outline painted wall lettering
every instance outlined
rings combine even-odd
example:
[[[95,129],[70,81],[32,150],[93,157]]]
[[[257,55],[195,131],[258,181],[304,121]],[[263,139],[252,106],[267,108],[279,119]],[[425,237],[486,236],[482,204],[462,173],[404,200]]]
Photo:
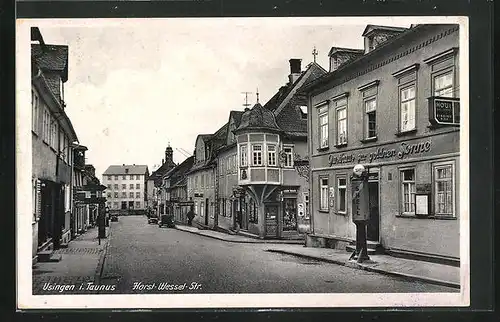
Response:
[[[429,138],[429,140],[416,143],[411,143],[403,142],[398,146],[393,148],[381,147],[377,148],[372,152],[350,153],[341,153],[340,155],[330,154],[329,157],[329,165],[331,166],[339,164],[358,163],[369,163],[398,158],[396,159],[401,159],[424,153],[430,152],[432,147],[432,142]]]

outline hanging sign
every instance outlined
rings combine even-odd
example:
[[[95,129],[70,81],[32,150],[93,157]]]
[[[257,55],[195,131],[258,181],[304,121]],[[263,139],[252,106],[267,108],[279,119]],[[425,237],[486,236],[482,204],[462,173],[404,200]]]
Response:
[[[460,102],[458,98],[451,98],[433,97],[429,99],[429,119],[432,124],[437,125],[447,125],[460,126]]]

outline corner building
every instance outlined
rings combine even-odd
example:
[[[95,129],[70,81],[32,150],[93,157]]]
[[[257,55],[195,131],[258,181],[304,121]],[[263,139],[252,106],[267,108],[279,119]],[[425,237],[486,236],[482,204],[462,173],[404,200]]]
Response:
[[[408,29],[368,25],[364,32],[365,50],[351,56],[338,64],[338,57],[348,50],[340,48],[330,51],[331,70],[324,76],[305,87],[303,91],[308,97],[309,152],[311,165],[311,196],[312,232],[307,239],[307,245],[349,249],[355,239],[355,226],[352,221],[350,179],[353,167],[359,163],[369,168],[370,221],[366,230],[370,248],[391,254],[459,265],[459,177],[459,54],[459,25],[416,25]],[[437,109],[442,101],[449,103],[450,110]],[[439,120],[447,119],[449,125],[436,122],[435,111]]]

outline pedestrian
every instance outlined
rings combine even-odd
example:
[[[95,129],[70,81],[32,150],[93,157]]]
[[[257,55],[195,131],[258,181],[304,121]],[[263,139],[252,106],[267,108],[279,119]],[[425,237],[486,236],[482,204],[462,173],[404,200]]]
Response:
[[[194,217],[195,217],[194,208],[193,206],[190,206],[190,209],[187,215],[188,219],[188,225],[191,226],[192,226],[192,222]]]

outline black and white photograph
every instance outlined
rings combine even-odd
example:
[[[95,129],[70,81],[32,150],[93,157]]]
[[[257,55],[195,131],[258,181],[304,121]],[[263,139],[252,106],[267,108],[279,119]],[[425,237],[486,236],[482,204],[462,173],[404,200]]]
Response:
[[[263,18],[65,19],[18,19],[16,32],[17,168],[18,303],[20,308],[129,308],[345,307],[468,306],[469,302],[468,30],[467,17],[271,17]]]

